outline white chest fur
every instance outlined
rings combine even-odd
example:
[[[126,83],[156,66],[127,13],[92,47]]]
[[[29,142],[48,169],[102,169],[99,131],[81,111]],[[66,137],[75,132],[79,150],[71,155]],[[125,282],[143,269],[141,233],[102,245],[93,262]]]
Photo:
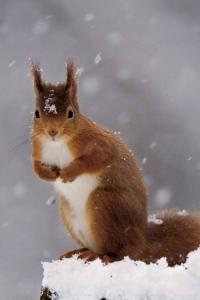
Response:
[[[42,161],[47,164],[50,165],[55,165],[61,169],[67,165],[73,160],[73,156],[72,154],[66,145],[67,144],[63,141],[52,141],[44,140],[42,146]]]
[[[93,244],[90,238],[88,230],[86,221],[85,208],[88,198],[91,192],[97,187],[98,183],[98,177],[94,175],[84,174],[75,179],[73,182],[63,183],[59,177],[55,182],[54,185],[57,192],[64,196],[70,207],[71,215],[69,216],[73,230],[75,234],[82,242],[85,246],[90,248],[94,250]],[[51,165],[55,165],[61,169],[69,164],[73,160],[73,156],[69,149],[64,141],[44,141],[42,149],[42,162]]]

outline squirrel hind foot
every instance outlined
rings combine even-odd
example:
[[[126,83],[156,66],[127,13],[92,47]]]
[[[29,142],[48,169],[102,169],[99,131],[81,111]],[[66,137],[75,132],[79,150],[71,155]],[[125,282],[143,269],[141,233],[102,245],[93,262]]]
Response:
[[[64,253],[64,254],[60,256],[60,260],[62,260],[66,258],[70,258],[74,256],[74,255],[78,255],[78,259],[81,259],[85,261],[85,263],[91,262],[97,259],[99,259],[105,264],[107,264],[118,260],[114,255],[110,254],[99,254],[92,251],[87,248],[79,248],[81,249],[76,249],[72,251]]]
[[[79,255],[78,256],[82,254],[80,253],[85,253],[83,252],[88,251],[88,248],[79,248],[81,249],[76,249],[72,251],[68,252],[65,253],[60,256],[59,259],[62,260],[66,258],[70,258],[75,255]]]
[[[78,256],[78,259],[81,259],[85,261],[85,263],[91,262],[97,259],[99,259],[106,265],[115,261],[117,261],[116,257],[114,255],[110,254],[99,254],[94,252],[90,250],[88,250],[82,253]]]

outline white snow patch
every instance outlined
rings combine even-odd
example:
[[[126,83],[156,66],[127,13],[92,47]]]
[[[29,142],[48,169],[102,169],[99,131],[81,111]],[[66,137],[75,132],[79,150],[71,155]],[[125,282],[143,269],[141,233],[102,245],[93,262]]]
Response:
[[[158,215],[157,217],[154,213],[153,215],[149,215],[148,218],[148,222],[153,223],[158,225],[163,224],[163,220],[158,218]]]
[[[165,206],[171,201],[172,197],[172,192],[170,188],[166,186],[167,187],[162,187],[157,190],[154,196],[154,200],[156,204],[160,207],[164,207]]]
[[[120,135],[122,133],[119,131],[113,131],[113,134],[116,135]]]
[[[102,59],[101,54],[101,52],[99,52],[94,59],[94,62],[95,64],[99,64],[100,63]]]
[[[178,211],[177,214],[181,216],[185,216],[189,214],[188,213],[186,210],[181,210],[183,211]]]
[[[49,98],[45,100],[44,112],[45,111],[49,113],[57,114],[57,110],[55,105],[54,103],[50,103],[52,102],[52,98]]]
[[[190,253],[187,262],[183,265],[173,267],[168,267],[167,263],[165,258],[160,259],[157,263],[148,265],[142,262],[133,261],[126,257],[124,260],[106,265],[102,264],[100,260],[89,263],[87,263],[74,257],[70,259],[65,259],[61,261],[43,262],[44,275],[42,283],[43,287],[47,287],[58,295],[57,300],[91,300],[104,298],[111,300],[161,300],[170,300],[174,299],[179,300],[199,300],[200,288],[200,249]]]

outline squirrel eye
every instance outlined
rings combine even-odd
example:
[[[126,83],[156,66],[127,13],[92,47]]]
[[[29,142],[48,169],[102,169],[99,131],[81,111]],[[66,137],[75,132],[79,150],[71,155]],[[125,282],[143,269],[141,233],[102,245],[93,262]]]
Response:
[[[72,119],[74,117],[74,113],[72,107],[70,107],[72,106],[68,107],[67,112],[67,117],[68,119]]]
[[[35,113],[35,118],[40,118],[40,114],[38,110],[36,110]]]

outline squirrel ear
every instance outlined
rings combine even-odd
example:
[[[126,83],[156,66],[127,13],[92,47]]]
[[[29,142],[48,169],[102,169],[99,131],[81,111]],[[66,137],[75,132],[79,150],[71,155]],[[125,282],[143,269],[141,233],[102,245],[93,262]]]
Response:
[[[43,83],[42,79],[40,66],[38,62],[36,61],[31,60],[31,70],[32,72],[33,80],[35,91],[39,93],[43,91]]]
[[[73,59],[71,58],[69,58],[66,63],[67,76],[66,83],[66,90],[72,103],[78,106],[77,99],[77,80],[76,67]]]

